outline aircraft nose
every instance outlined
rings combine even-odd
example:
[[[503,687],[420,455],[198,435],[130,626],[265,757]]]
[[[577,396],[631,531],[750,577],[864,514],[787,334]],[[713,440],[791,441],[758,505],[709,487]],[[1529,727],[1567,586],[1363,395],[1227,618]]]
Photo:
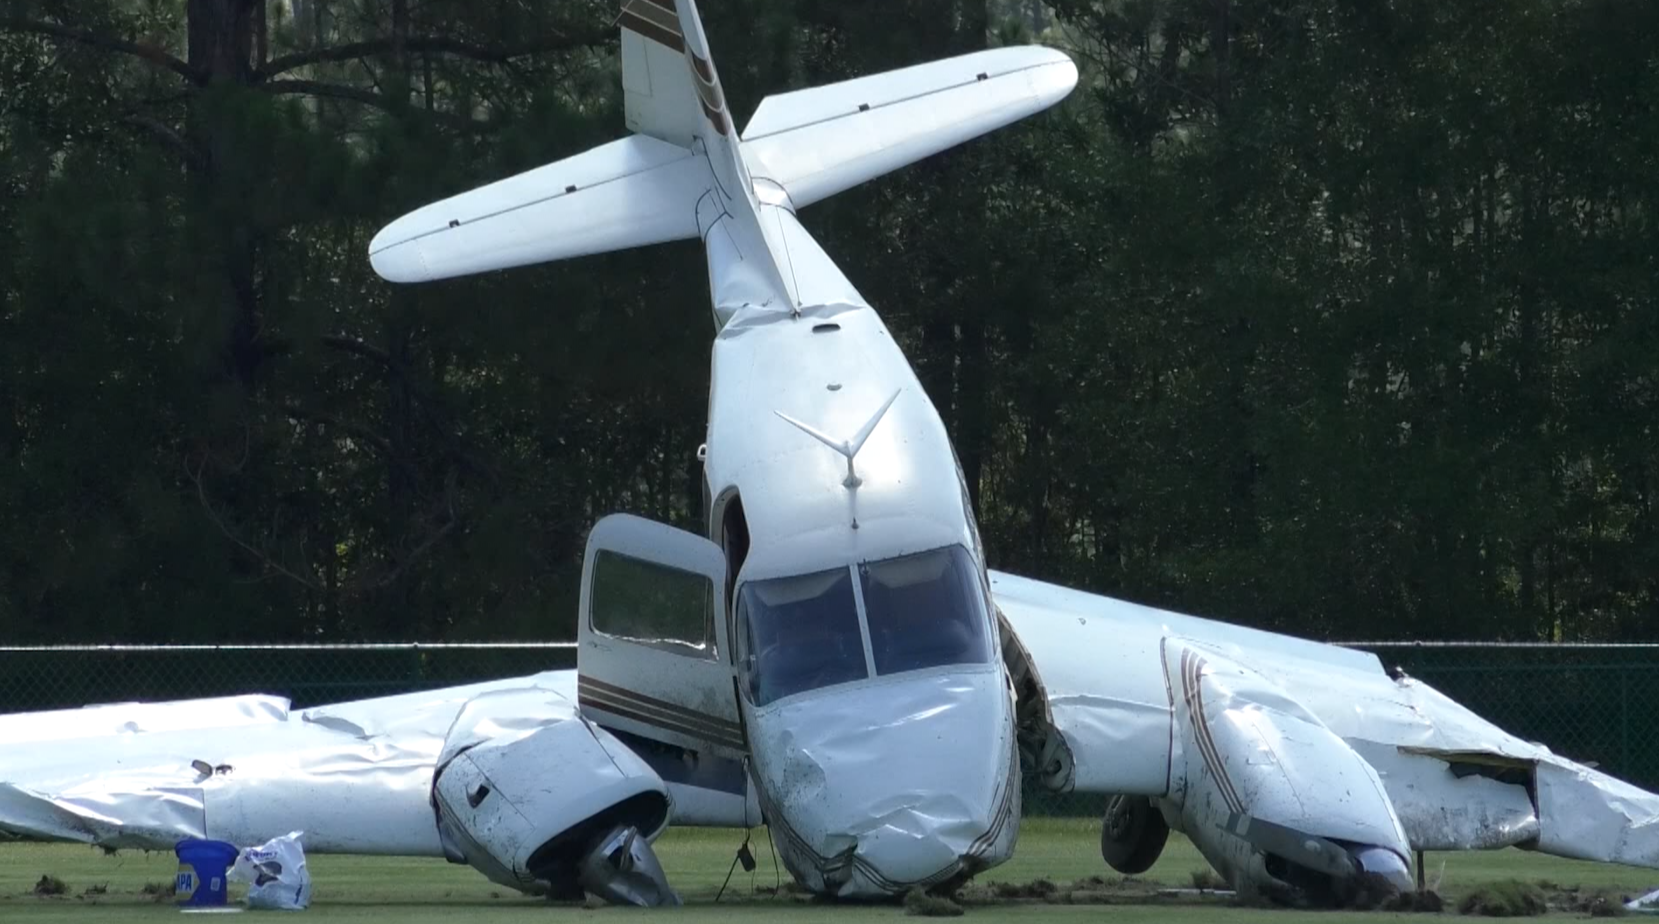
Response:
[[[844,897],[878,897],[930,886],[998,864],[1012,854],[1019,816],[1019,775],[1009,701],[998,670],[982,669],[892,679],[818,694],[757,713],[753,730],[757,738],[755,769],[767,796],[768,818],[790,871],[811,890]]]

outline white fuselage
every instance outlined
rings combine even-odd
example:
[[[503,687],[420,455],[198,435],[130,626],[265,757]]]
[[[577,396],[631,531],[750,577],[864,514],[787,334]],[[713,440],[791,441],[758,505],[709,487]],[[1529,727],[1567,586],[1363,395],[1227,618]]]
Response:
[[[745,588],[790,577],[852,569],[851,585],[867,579],[859,566],[941,549],[959,548],[984,605],[969,618],[984,623],[984,659],[885,671],[871,612],[883,617],[868,588],[846,600],[848,619],[835,621],[849,661],[859,676],[769,699],[746,692],[740,705],[751,743],[751,773],[788,867],[810,889],[845,896],[874,896],[935,884],[1000,863],[1012,853],[1019,813],[1019,784],[1011,701],[990,608],[985,566],[963,479],[943,423],[888,329],[786,210],[767,207],[788,241],[799,311],[740,307],[728,312],[713,345],[711,404],[705,464],[710,496],[710,538],[727,545],[738,656],[744,657]],[[853,461],[857,487],[847,487],[847,459],[778,415],[786,414],[839,440],[849,438],[898,393]],[[719,319],[722,262],[711,250],[710,268]],[[947,622],[953,613],[909,612],[902,617]]]

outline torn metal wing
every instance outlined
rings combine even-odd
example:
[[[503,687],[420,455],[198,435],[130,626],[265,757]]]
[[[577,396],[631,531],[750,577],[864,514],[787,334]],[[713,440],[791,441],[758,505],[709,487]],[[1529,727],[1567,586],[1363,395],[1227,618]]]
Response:
[[[1274,825],[1338,844],[1363,843],[1391,851],[1472,849],[1518,846],[1565,857],[1659,868],[1659,797],[1508,733],[1413,677],[1392,677],[1373,654],[1165,611],[992,571],[990,577],[1015,681],[1022,687],[1021,736],[1043,784],[1053,789],[1146,797],[1173,823],[1210,829],[1188,832],[1211,859],[1254,840],[1256,860],[1235,856],[1216,865],[1234,873],[1270,854]],[[1258,836],[1231,836],[1255,822]],[[1304,858],[1312,869],[1323,862],[1312,853]]]
[[[112,706],[0,717],[6,747],[0,750],[0,833],[34,839],[74,841],[114,848],[168,850],[187,836],[254,845],[294,830],[304,831],[307,852],[445,857],[474,867],[496,882],[531,893],[568,891],[578,885],[623,900],[665,903],[673,894],[611,869],[595,850],[625,839],[647,868],[650,842],[667,826],[673,804],[660,776],[625,744],[580,715],[575,671],[568,670],[294,711],[278,697],[250,697]],[[45,725],[55,719],[67,733]]]

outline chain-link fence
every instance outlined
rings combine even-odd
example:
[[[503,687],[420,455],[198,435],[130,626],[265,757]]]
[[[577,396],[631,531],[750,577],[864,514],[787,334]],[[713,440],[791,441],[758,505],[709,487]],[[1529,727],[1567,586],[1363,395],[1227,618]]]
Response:
[[[188,698],[254,692],[287,696],[296,708],[574,667],[576,650],[571,643],[477,644],[146,646],[0,648],[0,713],[69,707],[102,702]],[[1504,729],[1650,789],[1659,790],[1659,645],[1588,645],[1377,642],[1352,645],[1376,653],[1386,667],[1420,678]],[[1100,797],[1063,797],[1028,789],[1025,810],[1031,814],[1094,814],[1102,809]]]
[[[1352,646],[1375,652],[1388,669],[1398,668],[1423,681],[1512,734],[1547,746],[1554,752],[1601,769],[1650,790],[1659,791],[1659,644],[1522,644],[1460,643],[1357,643]]]
[[[359,645],[301,645],[0,647],[0,713],[74,707],[91,703],[168,700],[262,692],[287,697],[296,710],[333,702],[368,698],[576,667],[575,643],[412,643]]]

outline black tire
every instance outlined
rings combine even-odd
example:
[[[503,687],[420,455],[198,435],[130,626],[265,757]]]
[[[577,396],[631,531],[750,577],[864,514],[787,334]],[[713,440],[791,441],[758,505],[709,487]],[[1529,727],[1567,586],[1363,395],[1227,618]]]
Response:
[[[1150,869],[1160,856],[1168,839],[1169,828],[1161,812],[1145,797],[1117,795],[1109,799],[1103,819],[1101,839],[1101,854],[1107,865],[1123,875],[1137,875]]]

